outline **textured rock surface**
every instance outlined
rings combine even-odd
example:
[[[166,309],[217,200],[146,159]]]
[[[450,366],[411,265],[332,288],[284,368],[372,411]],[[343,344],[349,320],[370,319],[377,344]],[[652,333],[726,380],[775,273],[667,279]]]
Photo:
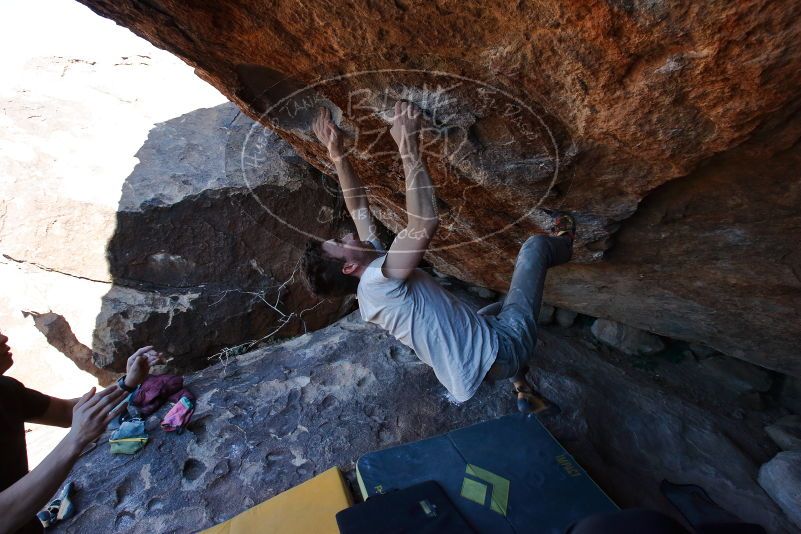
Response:
[[[298,157],[285,142],[238,112],[232,103],[196,111],[155,128],[138,154],[140,161],[123,188],[115,233],[109,242],[107,255],[114,285],[104,299],[94,336],[94,349],[104,355],[120,355],[149,342],[170,352],[184,368],[205,366],[207,357],[223,348],[259,338],[273,331],[281,337],[321,327],[340,317],[353,302],[351,298],[319,300],[303,289],[296,271],[307,234],[332,236],[345,230],[341,199],[324,177]],[[259,166],[241,166],[242,144],[247,137],[260,136]],[[118,366],[119,361],[98,358],[100,366]],[[309,206],[315,206],[314,217],[309,217]]]
[[[88,347],[82,344],[75,335],[66,319],[60,315],[52,313],[23,312],[33,317],[35,327],[43,334],[50,345],[64,355],[68,355],[78,368],[97,377],[100,384],[109,384],[119,377],[119,373],[99,368],[95,362],[95,353]]]
[[[726,357],[717,356],[705,359],[699,364],[709,371],[722,386],[731,388],[743,392],[755,391],[760,392],[766,392],[771,388],[773,381],[771,373],[760,367],[744,362],[737,361]]]
[[[541,325],[545,325],[549,324],[553,321],[555,310],[555,308],[547,304],[543,303],[540,309],[539,317],[537,322]]]
[[[591,330],[594,336],[599,340],[610,345],[627,354],[634,355],[640,354],[647,355],[658,353],[665,348],[664,344],[658,337],[627,325],[605,319],[597,319],[592,325]]]
[[[548,5],[504,2],[372,3],[365,5],[288,3],[261,9],[241,0],[222,3],[157,1],[80,0],[85,4],[182,58],[248,114],[274,127],[305,159],[323,168],[323,151],[308,131],[313,107],[326,103],[353,139],[355,166],[366,179],[379,218],[396,231],[404,219],[399,165],[387,132],[386,110],[398,97],[413,99],[432,113],[426,151],[438,191],[443,224],[428,259],[441,271],[498,291],[505,291],[520,242],[547,227],[550,219],[539,207],[560,207],[576,211],[580,229],[574,264],[556,270],[547,285],[548,302],[590,315],[607,317],[662,335],[707,343],[722,352],[801,377],[794,341],[801,333],[798,320],[801,259],[794,244],[799,241],[799,106],[801,91],[801,4],[787,0],[769,3],[716,1],[706,4],[598,1]],[[617,244],[600,264],[578,265],[599,260],[618,228]]]
[[[0,205],[0,330],[8,335],[17,361],[8,373],[30,387],[66,399],[79,397],[98,384],[98,377],[83,371],[58,349],[70,349],[78,362],[91,352],[93,329],[111,280],[104,252],[113,233],[123,184],[138,162],[135,156],[154,126],[197,109],[213,107],[227,101],[219,92],[198,79],[186,63],[96,15],[78,3],[66,1],[0,2],[0,44],[6,52],[0,55]],[[65,435],[68,429],[26,423],[26,437],[30,467],[37,465]],[[37,312],[52,320],[38,326],[63,326],[62,335],[49,341],[38,329],[33,318],[23,312]],[[36,21],[36,32],[20,21]],[[58,315],[67,321],[59,325]]]
[[[797,527],[801,529],[801,451],[781,452],[769,462],[762,466],[759,471],[759,483],[765,490],[781,507],[785,512],[795,523]]]
[[[791,451],[801,451],[801,416],[797,415],[789,415],[781,418],[769,426],[765,427],[765,431],[782,450]]]
[[[133,457],[112,457],[104,443],[80,461],[75,470],[77,516],[58,530],[68,532],[190,532],[223,520],[336,464],[351,472],[356,458],[368,451],[437,434],[515,410],[508,384],[482,385],[476,397],[461,405],[451,404],[429,368],[418,361],[412,352],[377,328],[361,321],[357,312],[326,328],[216,365],[191,376],[188,386],[200,397],[194,421],[183,435],[167,435],[157,427],[164,408],[147,422],[152,439],[142,453]],[[717,502],[745,519],[762,523],[772,532],[791,532],[789,521],[756,483],[757,468],[777,451],[761,430],[769,415],[746,411],[733,418],[727,400],[691,361],[650,372],[635,368],[619,353],[593,351],[588,332],[545,327],[533,377],[544,393],[562,407],[562,415],[545,423],[599,483],[622,506],[651,506],[671,512],[657,490],[661,479],[703,485]]]
[[[3,94],[4,120],[8,123],[0,142],[3,198],[0,202],[0,247],[5,305],[0,317],[4,326],[16,321],[7,315],[31,312],[50,344],[106,383],[113,374],[96,368],[122,371],[124,359],[138,346],[152,344],[172,353],[177,368],[199,368],[219,349],[259,338],[277,329],[277,336],[292,335],[327,324],[346,312],[351,302],[335,299],[321,303],[306,292],[292,274],[307,236],[292,229],[293,224],[325,237],[340,231],[340,198],[320,173],[299,158],[284,141],[241,114],[232,103],[197,109],[166,120],[156,120],[166,114],[142,87],[144,80],[160,79],[174,71],[173,57],[151,57],[143,53],[128,57],[82,59],[37,57],[29,62]],[[189,93],[182,105],[175,105],[173,94],[161,96],[174,110],[223,98],[189,73],[185,78],[176,73],[174,90]],[[246,138],[259,148],[249,165],[242,164],[242,147]],[[118,116],[119,137],[107,117]],[[20,340],[19,332],[11,326],[13,342]],[[137,132],[145,132],[146,138],[136,139]],[[313,204],[315,217],[307,217]]]
[[[554,314],[554,318],[556,323],[563,327],[569,327],[573,324],[577,317],[577,313],[571,310],[566,309],[562,308],[557,308]]]
[[[688,348],[694,357],[700,360],[713,356],[716,352],[715,350],[705,345],[697,343],[689,343]]]
[[[780,394],[779,399],[782,405],[791,411],[797,414],[801,414],[801,379],[798,378],[786,377],[780,389]]]

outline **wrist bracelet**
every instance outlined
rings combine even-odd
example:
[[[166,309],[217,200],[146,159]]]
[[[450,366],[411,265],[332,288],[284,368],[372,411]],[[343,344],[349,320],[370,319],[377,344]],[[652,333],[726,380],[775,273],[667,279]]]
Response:
[[[117,385],[123,390],[130,393],[135,391],[136,390],[135,386],[134,388],[128,387],[125,383],[125,379],[127,376],[127,374],[122,376],[117,380]]]

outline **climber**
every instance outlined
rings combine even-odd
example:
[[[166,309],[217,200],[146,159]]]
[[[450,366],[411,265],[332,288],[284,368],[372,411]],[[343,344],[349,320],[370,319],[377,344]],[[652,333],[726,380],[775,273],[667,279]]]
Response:
[[[480,314],[444,289],[429,275],[418,267],[439,224],[433,184],[422,159],[418,137],[421,126],[421,110],[412,103],[398,101],[390,133],[398,148],[405,173],[407,225],[395,238],[387,253],[377,238],[365,190],[344,151],[342,136],[327,109],[321,109],[313,125],[316,136],[326,147],[335,167],[348,209],[358,233],[322,242],[313,240],[308,243],[302,259],[304,282],[317,296],[356,294],[362,319],[382,327],[415,351],[418,358],[433,368],[437,378],[457,401],[465,401],[472,397],[483,380],[511,379],[518,396],[518,409],[527,412],[539,412],[548,408],[546,401],[534,392],[525,379],[528,359],[536,345],[536,326],[547,268],[570,260],[576,224],[568,214],[556,216],[551,236],[532,236],[524,243],[518,256],[509,291],[503,303],[495,303],[493,315],[488,308]]]
[[[162,355],[149,346],[138,349],[127,361],[127,372],[113,385],[98,393],[93,388],[80,398],[68,400],[51,397],[26,387],[15,379],[3,375],[13,364],[13,355],[7,343],[9,339],[0,332],[0,516],[2,520],[0,532],[42,532],[42,526],[36,515],[64,481],[83,450],[104,432],[108,423],[125,408],[124,398],[138,386],[147,376],[152,365],[162,362]],[[48,456],[33,471],[28,472],[27,452],[25,438],[24,421],[71,428],[69,432]]]

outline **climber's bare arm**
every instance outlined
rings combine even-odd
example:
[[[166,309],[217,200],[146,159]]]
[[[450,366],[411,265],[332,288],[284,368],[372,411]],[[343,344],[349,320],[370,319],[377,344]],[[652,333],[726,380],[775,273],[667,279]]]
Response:
[[[361,181],[355,172],[343,149],[342,134],[332,120],[330,112],[327,108],[321,108],[319,113],[313,124],[313,129],[317,137],[327,148],[331,159],[334,164],[339,182],[342,189],[347,208],[354,222],[360,240],[367,241],[375,238],[375,226],[369,209],[369,205],[365,189]]]
[[[75,406],[80,399],[63,399],[51,397],[46,411],[40,416],[31,420],[32,423],[63,427],[70,427],[72,423],[73,410]]]
[[[385,276],[398,279],[406,279],[420,263],[439,224],[435,203],[434,187],[421,156],[419,146],[419,133],[421,125],[421,111],[415,104],[399,100],[395,106],[395,112],[391,134],[398,146],[404,169],[406,194],[407,227],[398,234],[389,250],[383,269]]]

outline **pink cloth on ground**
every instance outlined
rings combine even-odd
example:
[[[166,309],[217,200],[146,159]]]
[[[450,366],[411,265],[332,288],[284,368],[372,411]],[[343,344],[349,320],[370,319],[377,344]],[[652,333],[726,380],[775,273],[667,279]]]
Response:
[[[188,395],[183,395],[169,411],[161,422],[162,429],[169,432],[177,430],[180,434],[184,426],[188,424],[194,411],[194,398],[188,391],[184,390]]]

